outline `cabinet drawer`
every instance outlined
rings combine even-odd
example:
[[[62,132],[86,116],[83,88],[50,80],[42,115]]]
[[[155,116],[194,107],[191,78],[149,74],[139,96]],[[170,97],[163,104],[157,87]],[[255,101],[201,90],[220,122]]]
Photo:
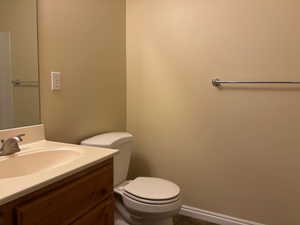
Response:
[[[68,221],[72,221],[79,216],[97,204],[112,193],[113,183],[113,169],[112,164],[110,164],[76,180],[41,197],[29,202],[16,207],[17,221],[19,225],[60,225],[68,223]]]
[[[112,200],[110,200],[106,202],[101,204],[92,210],[87,214],[79,219],[75,222],[70,224],[71,225],[114,225],[114,213],[113,215],[114,209],[114,205]]]

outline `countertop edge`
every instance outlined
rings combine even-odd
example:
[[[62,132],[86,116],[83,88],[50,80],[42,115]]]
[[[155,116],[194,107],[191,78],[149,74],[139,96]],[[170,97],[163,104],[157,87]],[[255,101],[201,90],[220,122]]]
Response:
[[[115,152],[108,153],[106,156],[102,156],[101,158],[95,159],[95,161],[90,162],[84,165],[79,166],[69,171],[67,171],[57,176],[50,178],[47,180],[37,184],[35,184],[26,189],[23,190],[19,192],[14,193],[1,199],[0,200],[0,207],[26,195],[27,195],[39,190],[55,183],[71,176],[103,162],[109,159],[113,158],[113,156],[119,153],[119,151],[115,149],[107,149]],[[76,145],[61,143],[60,144],[65,145],[75,146],[80,148],[80,145]],[[58,142],[54,142],[48,141],[47,142],[52,143],[59,144]],[[83,146],[86,147],[88,146]]]

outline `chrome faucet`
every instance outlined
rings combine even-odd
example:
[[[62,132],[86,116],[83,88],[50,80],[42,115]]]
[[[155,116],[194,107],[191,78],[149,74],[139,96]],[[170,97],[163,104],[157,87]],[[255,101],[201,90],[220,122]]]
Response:
[[[7,156],[21,151],[18,143],[24,140],[21,138],[26,135],[25,134],[21,134],[14,137],[10,138],[9,138],[6,140],[1,140],[2,144],[0,151],[0,156]]]

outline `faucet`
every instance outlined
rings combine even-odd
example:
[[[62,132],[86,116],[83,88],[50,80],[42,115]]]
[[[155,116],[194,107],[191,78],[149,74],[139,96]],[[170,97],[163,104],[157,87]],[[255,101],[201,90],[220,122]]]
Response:
[[[6,140],[1,140],[2,144],[0,151],[0,156],[6,156],[11,155],[13,154],[21,151],[18,143],[24,140],[21,138],[26,135],[25,134],[21,134],[14,137],[9,138]]]

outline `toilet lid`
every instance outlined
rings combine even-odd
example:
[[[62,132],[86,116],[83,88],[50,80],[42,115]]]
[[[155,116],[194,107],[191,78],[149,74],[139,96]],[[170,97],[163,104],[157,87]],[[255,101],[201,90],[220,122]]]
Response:
[[[180,193],[180,189],[177,185],[170,181],[158,178],[146,177],[139,177],[134,180],[125,186],[124,188],[126,192],[140,198],[159,201],[162,200],[166,200],[176,198]]]

